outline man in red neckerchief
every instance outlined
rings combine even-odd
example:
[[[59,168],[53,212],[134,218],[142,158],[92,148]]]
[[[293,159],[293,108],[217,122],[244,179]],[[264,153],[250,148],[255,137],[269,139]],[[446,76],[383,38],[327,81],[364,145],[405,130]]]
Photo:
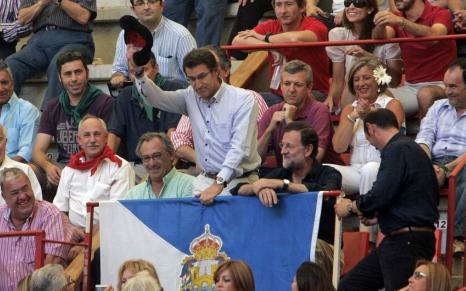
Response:
[[[131,165],[125,160],[114,153],[107,145],[108,133],[105,122],[101,119],[91,115],[85,115],[79,124],[77,140],[81,150],[77,153],[71,156],[69,163],[62,172],[56,195],[53,202],[65,215],[71,226],[71,240],[78,242],[84,238],[84,228],[86,224],[86,203],[92,201],[103,201],[120,199],[124,197],[130,188],[134,186],[134,171]],[[81,247],[73,247],[69,255],[70,258],[76,255]],[[95,209],[94,223],[97,223],[99,218],[98,209]]]

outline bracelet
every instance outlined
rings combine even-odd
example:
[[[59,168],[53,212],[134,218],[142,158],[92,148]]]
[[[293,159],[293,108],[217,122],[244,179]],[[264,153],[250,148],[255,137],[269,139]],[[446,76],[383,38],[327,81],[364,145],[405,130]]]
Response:
[[[264,40],[265,42],[269,43],[270,42],[269,39],[272,34],[273,33],[269,32],[267,33],[266,34]]]
[[[347,119],[353,123],[356,123],[357,120],[350,116],[352,115],[348,114],[347,117]]]

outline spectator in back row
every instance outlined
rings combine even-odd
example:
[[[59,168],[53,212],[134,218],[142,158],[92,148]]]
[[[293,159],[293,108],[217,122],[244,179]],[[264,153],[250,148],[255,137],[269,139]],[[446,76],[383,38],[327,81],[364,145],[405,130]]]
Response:
[[[186,89],[173,92],[161,90],[156,84],[144,75],[143,67],[138,68],[136,75],[136,82],[138,90],[148,103],[163,110],[189,115],[192,124],[197,160],[200,164],[201,174],[196,177],[193,184],[193,193],[199,196],[202,203],[211,204],[218,194],[228,194],[230,188],[234,187],[238,182],[251,181],[257,179],[257,169],[260,163],[260,157],[257,152],[257,124],[258,106],[251,92],[246,90],[223,83],[218,69],[218,65],[213,54],[207,49],[197,49],[190,52],[184,59],[183,65],[191,86]]]
[[[71,240],[78,243],[84,239],[84,229],[86,226],[86,203],[94,201],[102,201],[122,199],[127,193],[130,188],[134,186],[134,172],[130,164],[125,160],[116,155],[107,145],[108,133],[105,122],[101,119],[91,115],[86,115],[79,123],[77,140],[81,149],[80,151],[72,155],[68,164],[63,170],[61,176],[56,195],[53,202],[60,210],[66,214],[66,220],[71,223],[70,227],[72,230]],[[74,246],[70,251],[69,258],[73,258],[82,247],[78,246]],[[95,210],[94,222],[99,222],[98,210]],[[98,227],[94,228],[97,232]]]
[[[466,154],[466,81],[464,77],[466,70],[466,59],[459,59],[450,65],[445,73],[444,78],[445,91],[448,98],[436,101],[431,107],[427,113],[426,117],[422,120],[420,129],[417,135],[416,140],[431,159],[440,185],[443,185],[451,172]],[[464,223],[466,199],[466,171],[464,168],[457,174],[455,219],[454,234],[455,240],[453,244],[453,250],[456,255],[462,255],[464,250]]]
[[[145,171],[141,164],[141,160],[135,151],[137,142],[140,136],[146,132],[162,132],[166,133],[175,129],[180,118],[180,115],[163,111],[153,107],[144,103],[135,85],[133,85],[122,90],[118,97],[113,105],[113,111],[109,123],[109,147],[116,152],[122,147],[125,154],[124,158],[131,162],[135,162],[134,166],[138,180],[145,176]],[[172,79],[165,79],[159,72],[159,68],[154,55],[152,52],[150,61],[144,67],[145,74],[165,91],[174,91],[178,89],[182,89],[186,87],[184,82]],[[129,62],[129,72],[130,78],[134,81],[134,67]]]
[[[82,54],[76,51],[67,51],[60,54],[57,60],[56,65],[60,74],[59,78],[65,88],[58,97],[54,99],[47,105],[42,114],[33,152],[33,158],[35,165],[35,172],[43,186],[47,184],[52,188],[57,186],[59,182],[62,169],[68,161],[71,155],[79,151],[79,147],[76,138],[79,123],[83,116],[89,113],[108,121],[110,118],[114,99],[99,89],[88,82],[89,72],[84,58]],[[58,154],[57,163],[49,160],[47,154],[51,146],[53,140],[57,144],[58,150]],[[44,195],[46,200],[52,201],[54,196]]]
[[[173,165],[175,156],[173,146],[169,138],[164,133],[147,132],[140,137],[135,151],[142,161],[144,167],[148,175],[147,180],[132,188],[125,197],[125,199],[148,199],[192,197],[192,185],[194,177],[177,171]]]
[[[46,201],[39,201],[35,200],[30,181],[24,172],[17,168],[8,168],[0,172],[0,187],[2,191],[2,196],[7,204],[0,206],[0,232],[22,231],[33,230],[44,230],[46,235],[46,239],[51,240],[65,241],[65,236],[64,223],[62,215],[54,205]],[[35,254],[34,237],[10,237],[0,239],[0,283],[0,290],[5,291],[14,291],[19,281],[24,277],[32,273],[34,268]],[[45,263],[61,263],[65,257],[65,249],[63,245],[55,244],[45,244]]]
[[[278,165],[282,162],[281,150],[279,146],[286,124],[295,120],[304,121],[310,125],[317,133],[319,138],[319,145],[315,150],[317,162],[321,162],[341,164],[341,160],[334,150],[331,142],[333,134],[333,129],[328,108],[322,103],[315,100],[312,92],[313,82],[313,71],[309,65],[299,60],[294,60],[285,64],[281,77],[281,90],[283,95],[284,101],[274,105],[265,112],[258,124],[258,151],[264,161],[270,148],[273,148]]]
[[[260,24],[253,29],[240,32],[233,40],[233,44],[259,44],[272,43],[295,42],[308,42],[327,41],[328,37],[328,31],[325,25],[317,19],[305,16],[306,0],[271,0],[277,20],[269,20]],[[314,80],[314,91],[313,93],[317,100],[321,101],[325,100],[329,87],[329,72],[328,59],[324,47],[308,47],[304,48],[285,48],[274,50],[269,52],[269,67],[271,82],[270,88],[274,94],[282,96],[279,90],[280,78],[279,74],[282,66],[287,62],[296,59],[301,60],[310,65],[316,73]],[[280,98],[271,96],[268,105],[280,102]]]
[[[175,130],[170,137],[173,143],[175,151],[177,157],[194,164],[198,166],[198,161],[196,161],[196,153],[194,149],[192,125],[188,116],[184,115],[183,114]],[[212,46],[207,46],[206,48],[213,54],[217,62],[218,66],[219,75],[224,83],[229,84],[231,63],[225,52],[218,47]],[[258,122],[268,107],[261,95],[254,91],[250,91],[254,97],[258,105],[258,113],[257,120]],[[195,174],[198,174],[199,167],[196,167]]]
[[[165,1],[161,0],[130,0],[131,4],[131,9],[140,22],[152,33],[153,39],[152,51],[156,57],[156,62],[159,66],[161,75],[167,78],[186,80],[183,70],[182,62],[185,55],[196,47],[195,40],[187,29],[181,25],[163,16],[162,13],[164,9]],[[115,55],[112,70],[112,76],[110,82],[115,86],[121,86],[125,80],[129,77],[127,54],[127,47],[124,40],[124,31],[120,31],[117,41]]]
[[[401,72],[402,64],[400,48],[398,43],[386,43],[388,44],[376,45],[371,44],[365,45],[327,46],[326,49],[328,55],[332,62],[332,80],[329,95],[325,102],[328,106],[330,111],[334,111],[334,101],[336,101],[341,109],[354,101],[354,96],[348,91],[348,75],[353,65],[360,57],[372,57],[377,58],[387,66],[388,73],[392,78],[390,83],[390,87],[394,87],[398,86],[401,80],[402,70]],[[329,31],[329,41],[338,41],[362,39],[371,39],[374,26],[374,16],[379,12],[377,0],[348,0],[344,2],[345,7],[343,13],[343,27],[337,27]]]
[[[406,82],[404,86],[390,90],[396,98],[400,100],[407,116],[417,112],[420,118],[424,117],[428,109],[435,100],[443,96],[443,90],[438,86],[442,86],[441,81],[448,65],[456,58],[456,44],[454,40],[446,41],[424,42],[408,42],[400,43],[401,52],[405,70]],[[395,5],[401,13],[400,15],[387,11],[380,11],[375,15],[374,20],[376,26],[373,34],[376,38],[385,37],[391,38],[396,37],[416,37],[445,35],[453,33],[452,19],[448,10],[437,6],[432,6],[429,1],[419,0],[395,0]]]
[[[8,157],[19,162],[31,162],[32,158],[32,147],[34,143],[34,138],[36,133],[36,129],[39,117],[39,111],[34,105],[27,101],[18,97],[13,91],[14,81],[10,69],[4,62],[0,60],[0,123],[6,130],[8,141],[6,149],[6,153]]]
[[[91,22],[96,16],[96,0],[22,0],[19,11],[18,20],[22,25],[32,22],[34,34],[22,50],[8,57],[6,61],[12,71],[15,82],[15,92],[19,95],[24,81],[36,74],[47,71],[48,86],[41,106],[42,110],[51,99],[57,96],[64,89],[60,83],[56,65],[58,56],[63,52],[71,49],[80,51],[87,63],[91,63],[94,55],[94,45],[92,35]]]
[[[40,185],[31,167],[27,164],[19,162],[9,158],[6,154],[6,145],[8,141],[7,136],[6,129],[0,124],[0,171],[6,168],[10,168],[14,167],[19,169],[23,171],[29,179],[34,195],[37,200],[42,200],[42,190]],[[0,205],[5,204],[4,198],[0,196]],[[1,188],[0,191],[1,194]]]

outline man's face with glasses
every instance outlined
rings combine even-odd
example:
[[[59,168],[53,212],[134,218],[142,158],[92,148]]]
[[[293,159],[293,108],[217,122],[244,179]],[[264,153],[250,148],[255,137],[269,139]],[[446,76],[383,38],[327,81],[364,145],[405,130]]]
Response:
[[[219,79],[219,74],[217,68],[211,71],[204,63],[194,67],[185,69],[188,81],[196,93],[204,100],[208,100],[213,97],[220,87],[221,83]]]
[[[163,10],[163,5],[162,0],[132,0],[132,9],[137,17],[143,24],[147,23],[151,24],[155,22],[159,22],[161,18]]]
[[[280,144],[281,152],[283,160],[282,164],[283,168],[293,171],[300,168],[304,166],[306,162],[306,156],[310,156],[313,151],[309,151],[309,147],[303,146],[301,140],[301,132],[293,130],[284,133],[282,140]]]
[[[152,181],[161,182],[163,178],[171,169],[174,158],[172,154],[168,152],[160,139],[156,137],[148,141],[142,142],[140,149],[140,155],[143,165]]]

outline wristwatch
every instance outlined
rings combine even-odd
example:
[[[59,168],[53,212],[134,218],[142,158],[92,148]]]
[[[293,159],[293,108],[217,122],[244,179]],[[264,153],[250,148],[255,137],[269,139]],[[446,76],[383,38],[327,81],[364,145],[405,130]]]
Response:
[[[266,34],[264,40],[265,42],[269,43],[270,42],[269,39],[272,34],[273,33],[269,32],[267,33]]]
[[[353,204],[351,201],[350,203],[346,205],[346,209],[348,212],[348,214],[353,214]]]
[[[227,183],[224,178],[218,176],[217,178],[216,176],[216,184],[219,185],[223,185],[223,187],[226,187],[227,185]]]
[[[283,191],[281,192],[286,192],[288,190],[290,182],[291,181],[287,179],[283,179],[283,185],[281,190]]]

